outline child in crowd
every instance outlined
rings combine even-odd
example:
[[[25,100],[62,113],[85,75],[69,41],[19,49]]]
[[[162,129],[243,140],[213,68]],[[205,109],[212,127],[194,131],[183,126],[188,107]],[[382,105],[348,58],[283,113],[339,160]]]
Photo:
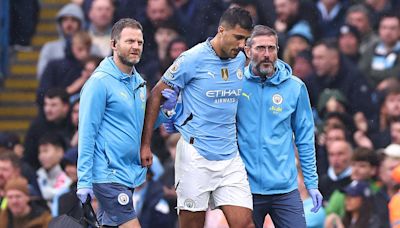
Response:
[[[69,187],[72,182],[71,180],[62,169],[60,163],[64,155],[65,144],[63,140],[59,135],[55,134],[48,134],[43,136],[39,141],[39,159],[41,166],[37,171],[38,183],[44,199],[48,202],[50,208],[53,199],[55,195]]]

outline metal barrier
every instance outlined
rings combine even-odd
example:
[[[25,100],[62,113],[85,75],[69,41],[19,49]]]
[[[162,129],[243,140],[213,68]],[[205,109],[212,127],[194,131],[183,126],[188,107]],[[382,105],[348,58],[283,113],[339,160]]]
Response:
[[[9,0],[0,0],[0,80],[1,82],[8,73],[8,58],[9,38],[9,28],[10,14],[9,16],[10,11]]]

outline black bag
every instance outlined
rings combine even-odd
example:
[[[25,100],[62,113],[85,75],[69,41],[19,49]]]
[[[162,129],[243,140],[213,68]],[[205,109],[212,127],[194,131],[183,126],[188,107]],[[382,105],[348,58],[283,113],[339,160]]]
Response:
[[[95,213],[91,204],[91,199],[90,194],[87,198],[86,203],[82,204],[83,210],[83,214],[82,219],[78,220],[67,214],[62,215],[55,218],[50,221],[48,228],[89,228],[87,227],[99,228],[100,226]]]

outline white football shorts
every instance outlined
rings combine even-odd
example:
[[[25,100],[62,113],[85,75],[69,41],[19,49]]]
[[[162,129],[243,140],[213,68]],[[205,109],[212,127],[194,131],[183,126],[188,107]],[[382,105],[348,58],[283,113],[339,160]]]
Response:
[[[212,161],[206,159],[198,153],[194,146],[187,142],[181,137],[177,144],[175,166],[175,186],[177,194],[177,208],[179,214],[179,210],[185,210],[194,212],[199,211],[207,211],[208,208],[214,209],[224,205],[238,206],[253,209],[252,196],[244,164],[239,154],[233,158],[228,160]]]

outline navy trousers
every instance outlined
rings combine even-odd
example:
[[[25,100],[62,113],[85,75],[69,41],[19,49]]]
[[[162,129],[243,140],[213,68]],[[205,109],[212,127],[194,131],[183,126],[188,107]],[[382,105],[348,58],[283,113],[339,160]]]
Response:
[[[302,200],[301,200],[299,191],[297,189],[287,193],[283,194],[267,195],[253,194],[253,217],[255,224],[257,228],[262,228],[264,221],[266,215],[269,214],[276,228],[306,228],[306,224]]]

